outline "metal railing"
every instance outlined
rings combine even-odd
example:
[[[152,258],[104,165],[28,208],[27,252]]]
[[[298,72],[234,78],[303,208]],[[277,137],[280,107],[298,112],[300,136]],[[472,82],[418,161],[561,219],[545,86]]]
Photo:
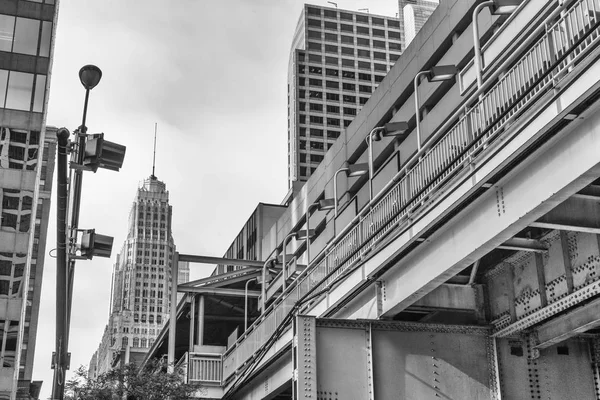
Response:
[[[186,353],[185,357],[186,357],[188,366],[187,371],[187,383],[215,383],[220,384],[222,379],[222,362],[220,354],[210,354]]]
[[[368,212],[354,220],[354,225],[341,232],[332,246],[328,246],[288,289],[249,329],[223,357],[223,374],[226,379],[253,357],[271,336],[297,301],[312,290],[319,292],[333,283],[396,226],[400,223],[408,223],[408,215],[413,215],[431,196],[440,192],[444,185],[504,131],[516,118],[533,105],[538,98],[556,84],[598,40],[600,33],[598,26],[600,19],[600,0],[578,0],[554,22],[547,26],[545,31],[504,74],[448,129],[431,136],[440,138],[425,145],[425,152],[412,160],[400,172],[401,176],[378,201],[372,204]]]

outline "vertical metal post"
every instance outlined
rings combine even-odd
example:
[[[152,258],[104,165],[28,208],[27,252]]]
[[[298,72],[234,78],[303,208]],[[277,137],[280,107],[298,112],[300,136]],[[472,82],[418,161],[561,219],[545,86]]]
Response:
[[[245,284],[245,292],[244,305],[245,303],[244,310],[244,333],[247,329],[248,323],[248,284],[253,281],[257,279],[256,278],[252,278],[252,279],[247,280]]]
[[[168,352],[168,368],[170,372],[174,372],[175,356],[176,323],[177,307],[178,265],[179,259],[179,253],[175,251],[172,258],[171,275],[171,287],[170,308],[169,329]]]
[[[57,204],[57,240],[56,263],[57,267],[56,276],[56,349],[53,361],[54,375],[53,379],[52,400],[62,400],[64,396],[64,390],[67,361],[67,343],[68,321],[67,313],[68,305],[68,277],[67,237],[66,227],[68,198],[67,177],[67,162],[69,131],[63,128],[57,131],[58,142],[57,151],[57,188],[56,192]]]
[[[422,143],[421,143],[420,120],[420,103],[418,91],[418,87],[420,82],[420,78],[425,75],[429,74],[429,70],[425,71],[422,71],[417,74],[414,79],[414,89],[415,111],[415,123],[416,129],[417,147],[417,151],[420,151]]]
[[[369,177],[369,204],[370,204],[373,198],[373,191],[372,184],[374,172],[373,171],[374,167],[373,162],[373,148],[372,144],[373,140],[372,141],[373,133],[378,129],[376,128],[371,131],[370,132],[368,138],[367,137],[368,143],[368,155]]]
[[[481,88],[483,82],[482,79],[482,58],[480,40],[480,36],[478,24],[478,15],[483,8],[490,7],[494,5],[494,1],[486,1],[477,5],[473,12],[472,21],[473,31],[474,53],[474,64],[476,75],[477,89]]]
[[[79,225],[83,171],[78,169],[73,171],[74,175],[71,188],[72,203],[70,205],[70,235],[69,240],[74,244],[76,231]],[[86,123],[88,104],[90,89],[86,89],[82,119],[82,123],[75,133],[78,137],[78,142],[75,155],[77,164],[82,165],[85,158],[85,148],[87,128]],[[68,278],[67,323],[70,327],[70,319],[71,313],[75,263],[75,259],[69,259]],[[67,329],[67,345],[69,337],[69,332]]]
[[[334,175],[334,183],[333,187],[334,191],[334,217],[337,218],[338,214],[338,203],[337,182],[337,177],[339,173],[345,171],[349,171],[349,167],[344,167],[337,170]],[[335,233],[335,218],[334,220],[334,235]]]

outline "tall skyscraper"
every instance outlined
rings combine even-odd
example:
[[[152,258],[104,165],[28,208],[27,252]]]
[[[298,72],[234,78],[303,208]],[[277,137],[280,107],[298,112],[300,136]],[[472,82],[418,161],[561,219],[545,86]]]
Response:
[[[439,4],[439,0],[399,0],[399,9],[401,33],[401,40],[402,50],[404,50],[410,43],[428,19],[429,17],[435,10]]]
[[[57,5],[54,0],[19,1],[9,0],[0,0],[0,250],[0,399],[36,398],[42,382],[32,382],[33,360],[35,349],[44,257],[46,253],[46,240],[56,145],[55,129],[46,128],[46,115],[57,13]]]
[[[169,204],[169,194],[164,183],[151,175],[137,191],[129,216],[128,234],[114,266],[109,320],[99,348],[92,358],[90,365],[91,376],[109,371],[117,357],[124,363],[141,360],[169,317],[170,298],[171,264],[175,248],[171,226],[172,208]],[[189,277],[189,264],[181,262],[179,266],[179,283],[185,282]]]
[[[288,68],[288,187],[295,181],[306,181],[324,157],[327,150],[351,122],[401,54],[401,40],[400,21],[395,18],[311,5],[305,5],[298,22],[291,49]]]

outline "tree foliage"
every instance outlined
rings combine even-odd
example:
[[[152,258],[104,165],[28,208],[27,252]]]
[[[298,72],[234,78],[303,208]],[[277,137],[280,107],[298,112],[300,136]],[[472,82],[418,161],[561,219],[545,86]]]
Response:
[[[185,384],[183,375],[181,371],[176,371],[172,373],[167,372],[167,368],[165,362],[153,362],[141,369],[135,364],[128,364],[112,370],[93,379],[88,378],[87,370],[82,366],[75,371],[75,377],[67,382],[66,387],[65,400],[119,400],[123,399],[132,400],[162,400],[168,398],[172,400],[185,400],[194,398],[193,394],[201,388],[197,384]]]

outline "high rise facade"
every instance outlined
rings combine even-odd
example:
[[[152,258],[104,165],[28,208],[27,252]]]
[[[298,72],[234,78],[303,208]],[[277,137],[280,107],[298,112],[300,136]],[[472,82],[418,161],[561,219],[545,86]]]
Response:
[[[169,194],[165,184],[152,175],[138,189],[129,215],[128,234],[114,265],[109,319],[99,348],[92,358],[89,370],[92,376],[108,371],[113,365],[115,359],[118,355],[124,363],[140,360],[149,348],[169,317],[172,259],[175,249],[171,226],[172,208],[169,204]],[[189,278],[189,263],[180,262],[178,283],[186,282]]]
[[[435,10],[439,4],[439,0],[399,0],[399,8],[401,35],[401,43],[403,51],[407,47],[428,19],[429,17]]]
[[[57,0],[42,0],[30,1],[0,0],[0,250],[0,399],[37,398],[41,382],[32,382],[33,369],[44,259],[56,146],[56,129],[46,128],[46,115],[58,4]]]
[[[288,68],[288,187],[295,181],[306,181],[324,157],[325,153],[351,122],[401,54],[401,36],[400,21],[395,18],[311,5],[305,5],[298,22],[291,49]]]

